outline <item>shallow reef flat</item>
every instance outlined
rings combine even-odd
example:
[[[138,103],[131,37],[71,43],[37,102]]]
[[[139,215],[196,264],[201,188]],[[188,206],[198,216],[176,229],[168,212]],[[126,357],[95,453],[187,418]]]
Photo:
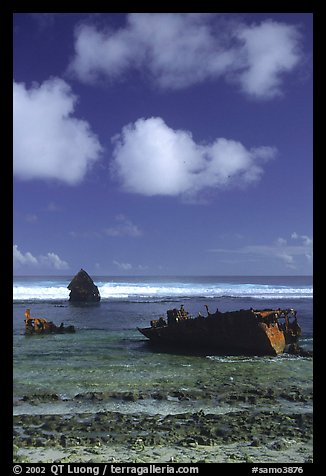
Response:
[[[96,392],[76,395],[72,402],[76,411],[55,413],[55,406],[63,412],[59,395],[39,395],[17,402],[14,420],[14,431],[15,457],[17,461],[44,462],[239,462],[289,462],[304,463],[312,460],[312,389],[291,386],[284,392],[262,387],[237,393],[235,388],[231,383],[215,401],[212,389],[206,388],[206,394],[188,391],[159,392],[146,394],[127,393],[111,394]],[[48,399],[51,403],[52,414],[34,413]],[[104,410],[105,404],[109,405],[114,400],[123,411]],[[27,405],[35,409],[31,413],[19,411],[21,405]],[[140,403],[145,411],[147,404],[153,412],[135,411]],[[159,409],[165,408],[166,412],[154,413],[155,406]],[[97,402],[102,406],[102,410],[95,410]],[[173,407],[175,413],[166,413]],[[93,411],[85,411],[91,406]]]
[[[19,416],[15,417],[15,453],[17,461],[46,462],[207,462],[308,462],[312,460],[312,414],[302,413],[282,415],[272,411],[258,412],[242,411],[219,415],[200,412],[170,415],[125,414],[114,412],[103,412],[94,414]]]

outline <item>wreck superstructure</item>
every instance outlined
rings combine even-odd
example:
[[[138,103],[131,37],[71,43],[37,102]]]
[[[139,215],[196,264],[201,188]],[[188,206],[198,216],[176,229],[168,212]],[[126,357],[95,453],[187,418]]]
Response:
[[[180,310],[174,309],[167,311],[167,322],[162,316],[159,320],[151,320],[151,327],[137,329],[150,340],[151,344],[157,346],[172,347],[176,349],[201,350],[227,355],[275,355],[283,353],[288,345],[296,343],[301,333],[301,329],[297,321],[296,311],[292,309],[272,309],[256,310],[252,309],[227,312],[220,312],[210,313],[206,305],[207,316],[199,315],[193,318],[181,306]]]

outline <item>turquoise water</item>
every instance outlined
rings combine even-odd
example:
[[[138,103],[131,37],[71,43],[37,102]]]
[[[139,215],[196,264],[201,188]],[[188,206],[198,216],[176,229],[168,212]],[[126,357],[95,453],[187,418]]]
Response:
[[[101,291],[102,299],[98,305],[73,306],[61,295],[69,282],[68,278],[29,278],[17,278],[14,283],[13,327],[14,361],[14,413],[22,413],[88,411],[92,409],[121,409],[128,411],[160,412],[165,413],[200,408],[216,412],[231,411],[230,402],[223,400],[224,392],[255,393],[272,386],[278,395],[288,392],[290,386],[304,392],[312,386],[312,359],[283,355],[276,357],[199,356],[154,352],[136,328],[150,325],[149,321],[165,314],[167,309],[184,305],[190,314],[205,313],[204,303],[213,311],[218,307],[220,311],[253,308],[283,307],[296,309],[303,333],[299,344],[308,349],[313,347],[312,325],[313,319],[311,278],[300,277],[234,278],[156,278],[110,279],[92,277]],[[75,325],[78,332],[70,334],[26,337],[24,333],[24,310],[30,307],[32,316],[44,317],[58,324]],[[279,398],[278,406],[299,406],[300,402]],[[301,406],[302,411],[310,410],[305,402]],[[179,398],[182,391],[186,398]],[[246,402],[236,404],[246,406]]]

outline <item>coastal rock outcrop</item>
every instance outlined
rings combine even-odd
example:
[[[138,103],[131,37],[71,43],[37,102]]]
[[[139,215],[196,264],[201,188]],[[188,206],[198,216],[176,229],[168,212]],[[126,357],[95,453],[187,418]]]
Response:
[[[74,302],[99,302],[101,298],[98,288],[85,270],[81,269],[74,277],[70,283],[67,287],[70,291],[69,297],[69,301]]]

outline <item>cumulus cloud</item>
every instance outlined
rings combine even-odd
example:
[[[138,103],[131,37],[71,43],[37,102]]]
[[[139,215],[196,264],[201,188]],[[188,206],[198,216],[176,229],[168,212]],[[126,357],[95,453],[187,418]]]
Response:
[[[37,269],[47,269],[64,270],[70,268],[67,262],[63,260],[56,254],[52,252],[49,252],[45,255],[40,255],[37,257],[33,256],[32,253],[28,252],[24,253],[19,250],[17,245],[13,245],[13,263],[14,269],[30,268]]]
[[[262,23],[262,24],[240,29],[237,35],[242,42],[242,53],[244,56],[245,67],[241,74],[235,76],[235,80],[239,82],[244,92],[250,95],[258,97],[271,98],[281,94],[281,88],[282,78],[284,74],[293,70],[298,63],[300,58],[299,43],[299,33],[296,27],[282,23],[269,20]]]
[[[38,260],[29,252],[23,253],[19,250],[17,245],[13,245],[13,261],[14,267],[16,266],[20,267],[21,266],[28,265],[37,266],[38,264]]]
[[[189,131],[175,130],[167,126],[161,118],[157,117],[147,119],[139,119],[134,123],[128,125],[123,128],[121,134],[114,137],[113,163],[112,168],[126,191],[137,193],[149,196],[158,195],[174,196],[179,195],[194,195],[206,188],[216,188],[228,186],[232,184],[243,185],[253,183],[260,179],[263,173],[262,164],[276,155],[276,148],[266,146],[247,149],[239,142],[218,137],[213,143],[207,145],[197,144]]]
[[[300,44],[301,40],[297,26],[270,20],[263,21],[259,24],[247,24],[217,15],[210,14],[160,13],[131,13],[126,18],[126,25],[118,29],[100,30],[92,25],[80,24],[75,33],[75,55],[68,70],[83,82],[91,83],[103,78],[114,80],[120,79],[132,70],[138,70],[145,74],[159,87],[169,89],[181,89],[208,80],[215,80],[221,77],[238,84],[245,94],[259,98],[271,98],[281,93],[282,75],[291,71],[298,65],[301,59]]]
[[[13,162],[14,175],[23,180],[40,179],[56,179],[71,185],[81,181],[90,167],[99,157],[102,148],[97,138],[86,121],[78,119],[73,116],[77,99],[70,87],[66,82],[58,78],[52,78],[39,85],[35,84],[29,89],[22,83],[13,82],[13,149],[14,155]]]
[[[39,257],[39,261],[41,266],[52,268],[57,270],[61,270],[68,269],[69,267],[68,263],[60,258],[58,255],[52,252],[48,252],[47,255]]]

